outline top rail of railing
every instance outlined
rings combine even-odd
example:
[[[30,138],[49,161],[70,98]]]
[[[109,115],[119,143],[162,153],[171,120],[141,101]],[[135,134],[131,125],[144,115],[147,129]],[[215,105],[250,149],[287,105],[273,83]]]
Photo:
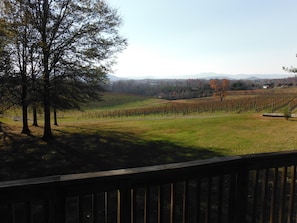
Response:
[[[297,151],[285,151],[283,152],[263,153],[246,155],[240,156],[218,157],[208,159],[185,162],[151,166],[131,168],[94,172],[83,173],[63,175],[47,176],[43,177],[6,181],[0,181],[0,190],[7,188],[35,185],[54,184],[66,184],[85,181],[106,181],[119,179],[120,180],[128,178],[133,181],[133,179],[138,180],[142,177],[141,181],[146,181],[149,177],[153,180],[165,180],[169,177],[172,181],[172,176],[179,178],[186,178],[193,174],[196,175],[195,171],[199,171],[199,175],[206,175],[211,174],[213,170],[218,174],[225,171],[225,169],[219,167],[238,168],[238,165],[249,169],[253,169],[278,166],[281,165],[287,166],[297,162]],[[207,173],[202,171],[207,169]]]
[[[174,175],[177,177],[176,173],[181,173],[189,171],[193,171],[198,169],[202,169],[206,168],[211,169],[215,167],[224,166],[227,164],[236,163],[243,158],[239,156],[234,156],[232,157],[218,157],[209,159],[193,161],[160,165],[140,167],[112,170],[93,172],[62,175],[49,176],[16,180],[8,181],[0,181],[0,190],[6,188],[27,186],[40,184],[73,183],[75,182],[99,180],[107,181],[111,179],[123,179],[128,178],[131,180],[140,176],[150,176],[153,178],[157,178],[161,177],[164,178],[164,171],[168,175]]]

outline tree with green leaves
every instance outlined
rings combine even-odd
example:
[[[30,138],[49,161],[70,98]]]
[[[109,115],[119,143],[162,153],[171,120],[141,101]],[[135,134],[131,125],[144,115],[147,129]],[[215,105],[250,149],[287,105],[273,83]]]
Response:
[[[66,71],[70,74],[59,75],[55,75],[51,81],[54,90],[52,91],[50,96],[52,103],[53,110],[54,116],[54,125],[58,125],[57,118],[57,110],[76,109],[81,110],[85,106],[91,101],[97,101],[101,100],[101,92],[105,91],[107,79],[106,73],[101,70],[102,69],[97,68],[97,69],[87,70],[80,69],[80,70]],[[82,79],[81,77],[85,76],[87,75],[90,77],[87,79]]]
[[[68,72],[62,72],[69,70],[91,70],[97,68],[104,70],[108,70],[115,54],[123,49],[126,45],[126,40],[119,35],[119,28],[121,21],[116,10],[111,8],[105,1],[81,0],[83,1],[67,0],[30,0],[30,8],[32,17],[32,21],[37,31],[41,50],[42,63],[42,67],[44,111],[45,118],[43,138],[46,140],[52,137],[50,122],[50,107],[51,103],[50,98],[52,86],[51,85],[51,78],[54,74],[54,70],[59,69],[62,76]],[[90,78],[90,72],[80,72],[81,75],[80,80],[88,80]]]
[[[12,68],[9,53],[5,47],[7,43],[7,40],[11,37],[11,33],[7,30],[7,24],[5,20],[4,19],[0,19],[0,112],[2,113],[6,110],[15,105],[16,103],[14,99],[9,92],[10,85],[7,83],[7,79],[8,79],[12,72]]]
[[[52,138],[50,117],[51,111],[51,106],[54,104],[52,95],[55,87],[53,81],[58,78],[66,83],[71,80],[86,84],[98,79],[98,72],[91,72],[95,70],[100,70],[100,75],[109,71],[114,60],[116,54],[125,48],[127,43],[126,39],[119,35],[119,28],[122,22],[116,10],[112,8],[103,0],[4,0],[5,4],[13,9],[20,14],[26,15],[26,24],[30,27],[29,31],[34,34],[33,42],[35,43],[37,55],[39,56],[35,63],[40,65],[40,79],[42,83],[41,89],[43,98],[44,120],[44,130],[43,139],[48,140]],[[18,7],[21,3],[22,7]]]
[[[27,1],[23,0],[15,1],[8,1],[4,0],[3,10],[1,14],[5,14],[5,20],[8,25],[6,29],[11,33],[5,44],[5,48],[9,53],[13,71],[6,80],[8,86],[9,92],[14,98],[17,104],[21,105],[22,109],[22,120],[23,124],[22,133],[26,134],[30,134],[30,130],[28,124],[28,107],[31,101],[31,96],[30,91],[32,86],[30,76],[34,73],[34,69],[40,62],[35,60],[38,54],[37,50],[36,31],[31,23],[31,19],[28,6]]]
[[[290,106],[291,105],[287,105],[287,107],[286,105],[283,111],[284,118],[287,120],[292,117],[292,112]]]

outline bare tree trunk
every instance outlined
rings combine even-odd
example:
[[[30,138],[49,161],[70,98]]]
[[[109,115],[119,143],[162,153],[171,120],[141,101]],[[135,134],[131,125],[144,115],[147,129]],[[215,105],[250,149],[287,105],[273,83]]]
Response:
[[[27,85],[26,74],[23,73],[26,71],[23,71],[22,74],[22,93],[21,97],[22,109],[22,119],[23,123],[22,134],[30,134],[30,131],[28,125],[28,116],[27,107],[28,109],[27,100]]]
[[[28,126],[28,115],[26,101],[24,105],[23,103],[22,110],[22,115],[23,125],[22,132],[20,133],[25,134],[30,134],[31,132]]]
[[[57,117],[57,111],[55,106],[54,108],[54,125],[58,126]]]
[[[43,140],[47,141],[48,140],[52,139],[53,137],[51,130],[50,115],[50,93],[49,80],[49,76],[48,65],[47,60],[44,65],[45,69],[44,80],[44,129]]]
[[[48,36],[47,29],[47,24],[49,17],[49,9],[48,0],[45,0],[42,5],[42,17],[43,15],[42,22],[41,35],[43,47],[42,49],[43,53],[43,66],[44,70],[43,77],[44,90],[43,88],[44,104],[44,129],[43,140],[47,141],[52,139],[53,137],[51,130],[50,115],[50,78],[49,61],[50,51],[47,40]]]
[[[20,60],[21,62],[19,63],[21,68],[21,70],[22,88],[21,100],[22,106],[22,119],[23,123],[22,134],[30,134],[30,130],[28,126],[28,110],[27,112],[28,106],[28,101],[27,97],[28,97],[27,69],[27,57],[26,53],[27,43],[28,42],[27,37],[27,33],[25,29],[25,33],[23,35],[23,43],[21,56]]]
[[[37,126],[36,127],[38,126],[37,115],[37,109],[35,104],[33,104],[33,126]]]

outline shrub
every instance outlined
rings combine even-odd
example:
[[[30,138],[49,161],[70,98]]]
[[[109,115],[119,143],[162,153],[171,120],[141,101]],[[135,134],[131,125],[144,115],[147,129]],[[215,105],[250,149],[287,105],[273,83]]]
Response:
[[[289,106],[286,106],[284,109],[284,117],[287,121],[290,117],[291,119],[291,111]]]

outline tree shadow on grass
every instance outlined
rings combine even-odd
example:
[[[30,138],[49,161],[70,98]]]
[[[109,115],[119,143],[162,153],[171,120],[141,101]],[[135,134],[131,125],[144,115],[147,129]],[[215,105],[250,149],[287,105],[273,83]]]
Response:
[[[98,131],[91,133],[76,133],[60,132],[53,141],[46,143],[36,137],[25,136],[14,133],[8,132],[0,144],[4,144],[0,150],[0,181],[63,174],[87,172],[134,167],[146,166],[179,162],[208,158],[222,155],[210,149],[184,147],[168,141],[151,141],[140,138],[136,134],[111,131],[96,130]]]

